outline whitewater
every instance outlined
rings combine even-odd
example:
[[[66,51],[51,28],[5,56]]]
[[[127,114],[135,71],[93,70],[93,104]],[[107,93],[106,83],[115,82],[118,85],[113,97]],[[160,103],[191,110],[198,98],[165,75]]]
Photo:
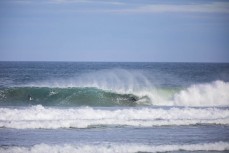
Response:
[[[78,152],[134,152],[218,152],[228,152],[229,148],[229,64],[193,63],[127,63],[71,62],[0,62],[0,152]]]
[[[111,109],[101,108],[92,108],[88,107],[84,108],[59,109],[55,108],[45,108],[40,105],[31,107],[18,109],[0,108],[0,128],[16,128],[18,129],[35,128],[53,129],[60,128],[86,128],[111,126],[112,127],[117,126],[150,127],[154,126],[189,125],[201,125],[199,124],[208,125],[229,125],[229,109],[213,108],[146,108],[115,108]]]
[[[39,153],[60,152],[68,152],[89,153],[95,153],[93,152],[100,153],[135,153],[140,151],[143,152],[150,152],[154,153],[159,152],[165,152],[180,151],[180,150],[184,151],[188,151],[192,152],[197,151],[221,151],[228,150],[229,148],[229,143],[219,142],[215,143],[203,144],[181,145],[164,145],[154,146],[146,145],[130,144],[126,145],[120,144],[104,144],[97,146],[99,145],[84,145],[80,144],[76,145],[65,145],[61,146],[53,145],[42,144],[36,145],[31,148],[21,147],[13,147],[9,149],[0,149],[0,152],[11,153],[17,152],[20,153]]]

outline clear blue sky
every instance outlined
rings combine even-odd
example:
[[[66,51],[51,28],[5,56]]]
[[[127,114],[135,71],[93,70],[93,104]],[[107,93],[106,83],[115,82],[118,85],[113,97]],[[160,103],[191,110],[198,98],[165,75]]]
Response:
[[[162,1],[156,0],[57,0],[0,0],[0,61],[56,61],[134,61],[167,62],[229,62],[229,1],[193,0],[164,0]]]

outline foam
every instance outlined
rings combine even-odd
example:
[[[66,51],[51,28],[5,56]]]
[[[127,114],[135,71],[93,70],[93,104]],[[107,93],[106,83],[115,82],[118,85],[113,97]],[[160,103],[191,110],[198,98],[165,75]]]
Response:
[[[227,82],[219,81],[215,81],[211,83],[201,84],[199,84],[193,85],[186,89],[181,91],[177,94],[175,94],[174,99],[174,103],[175,105],[184,106],[228,106],[229,104],[229,83]]]
[[[172,108],[168,109],[156,108],[148,108],[144,107],[140,108],[121,108],[103,109],[86,107],[78,108],[65,109],[53,108],[46,108],[40,105],[37,106],[29,107],[21,109],[5,108],[0,108],[0,128],[7,128],[26,129],[30,128],[33,129],[42,128],[46,129],[67,128],[85,128],[103,126],[128,126],[141,127],[164,126],[173,125],[177,126],[182,125],[211,124],[229,125],[229,109],[211,108]]]
[[[81,153],[126,153],[147,152],[160,152],[183,151],[224,151],[229,150],[229,143],[225,142],[216,142],[214,143],[193,144],[175,145],[160,145],[156,146],[139,144],[118,144],[114,143],[98,144],[78,144],[72,145],[74,144],[55,145],[41,144],[35,145],[29,148],[30,147],[14,147],[0,148],[0,152],[9,153],[48,153],[52,152],[65,153],[76,153],[74,152]]]

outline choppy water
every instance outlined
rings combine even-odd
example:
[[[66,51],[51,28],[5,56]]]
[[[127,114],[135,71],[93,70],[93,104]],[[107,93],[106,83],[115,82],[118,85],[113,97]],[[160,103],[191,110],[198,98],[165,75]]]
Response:
[[[228,152],[229,146],[229,64],[173,63],[104,63],[50,62],[0,62],[0,152],[171,152],[205,152],[209,151],[218,152]]]

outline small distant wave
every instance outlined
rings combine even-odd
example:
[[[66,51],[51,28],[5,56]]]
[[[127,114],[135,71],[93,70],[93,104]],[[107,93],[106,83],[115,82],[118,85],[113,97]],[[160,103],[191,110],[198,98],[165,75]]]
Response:
[[[181,145],[177,144],[171,145],[158,145],[156,146],[140,144],[119,144],[115,143],[97,144],[96,145],[92,144],[78,144],[72,145],[74,144],[55,145],[41,144],[35,145],[31,147],[15,147],[17,146],[0,148],[0,152],[9,153],[48,153],[53,152],[64,153],[68,152],[75,153],[73,152],[82,153],[126,153],[147,152],[151,153],[162,152],[166,152],[187,151],[228,151],[229,149],[229,143],[227,142],[217,142],[213,143],[209,143],[191,144],[185,144]]]
[[[214,125],[229,125],[229,110],[224,108],[159,108],[154,108],[144,107],[140,108],[136,107],[128,108],[112,108],[112,109],[84,107],[80,108],[61,108],[49,108],[39,105],[37,106],[20,108],[0,108],[0,128],[32,129],[39,129],[37,128],[46,129],[69,128],[88,128],[109,126],[114,127],[126,126],[141,127],[166,126],[194,125],[207,125],[205,124]]]

